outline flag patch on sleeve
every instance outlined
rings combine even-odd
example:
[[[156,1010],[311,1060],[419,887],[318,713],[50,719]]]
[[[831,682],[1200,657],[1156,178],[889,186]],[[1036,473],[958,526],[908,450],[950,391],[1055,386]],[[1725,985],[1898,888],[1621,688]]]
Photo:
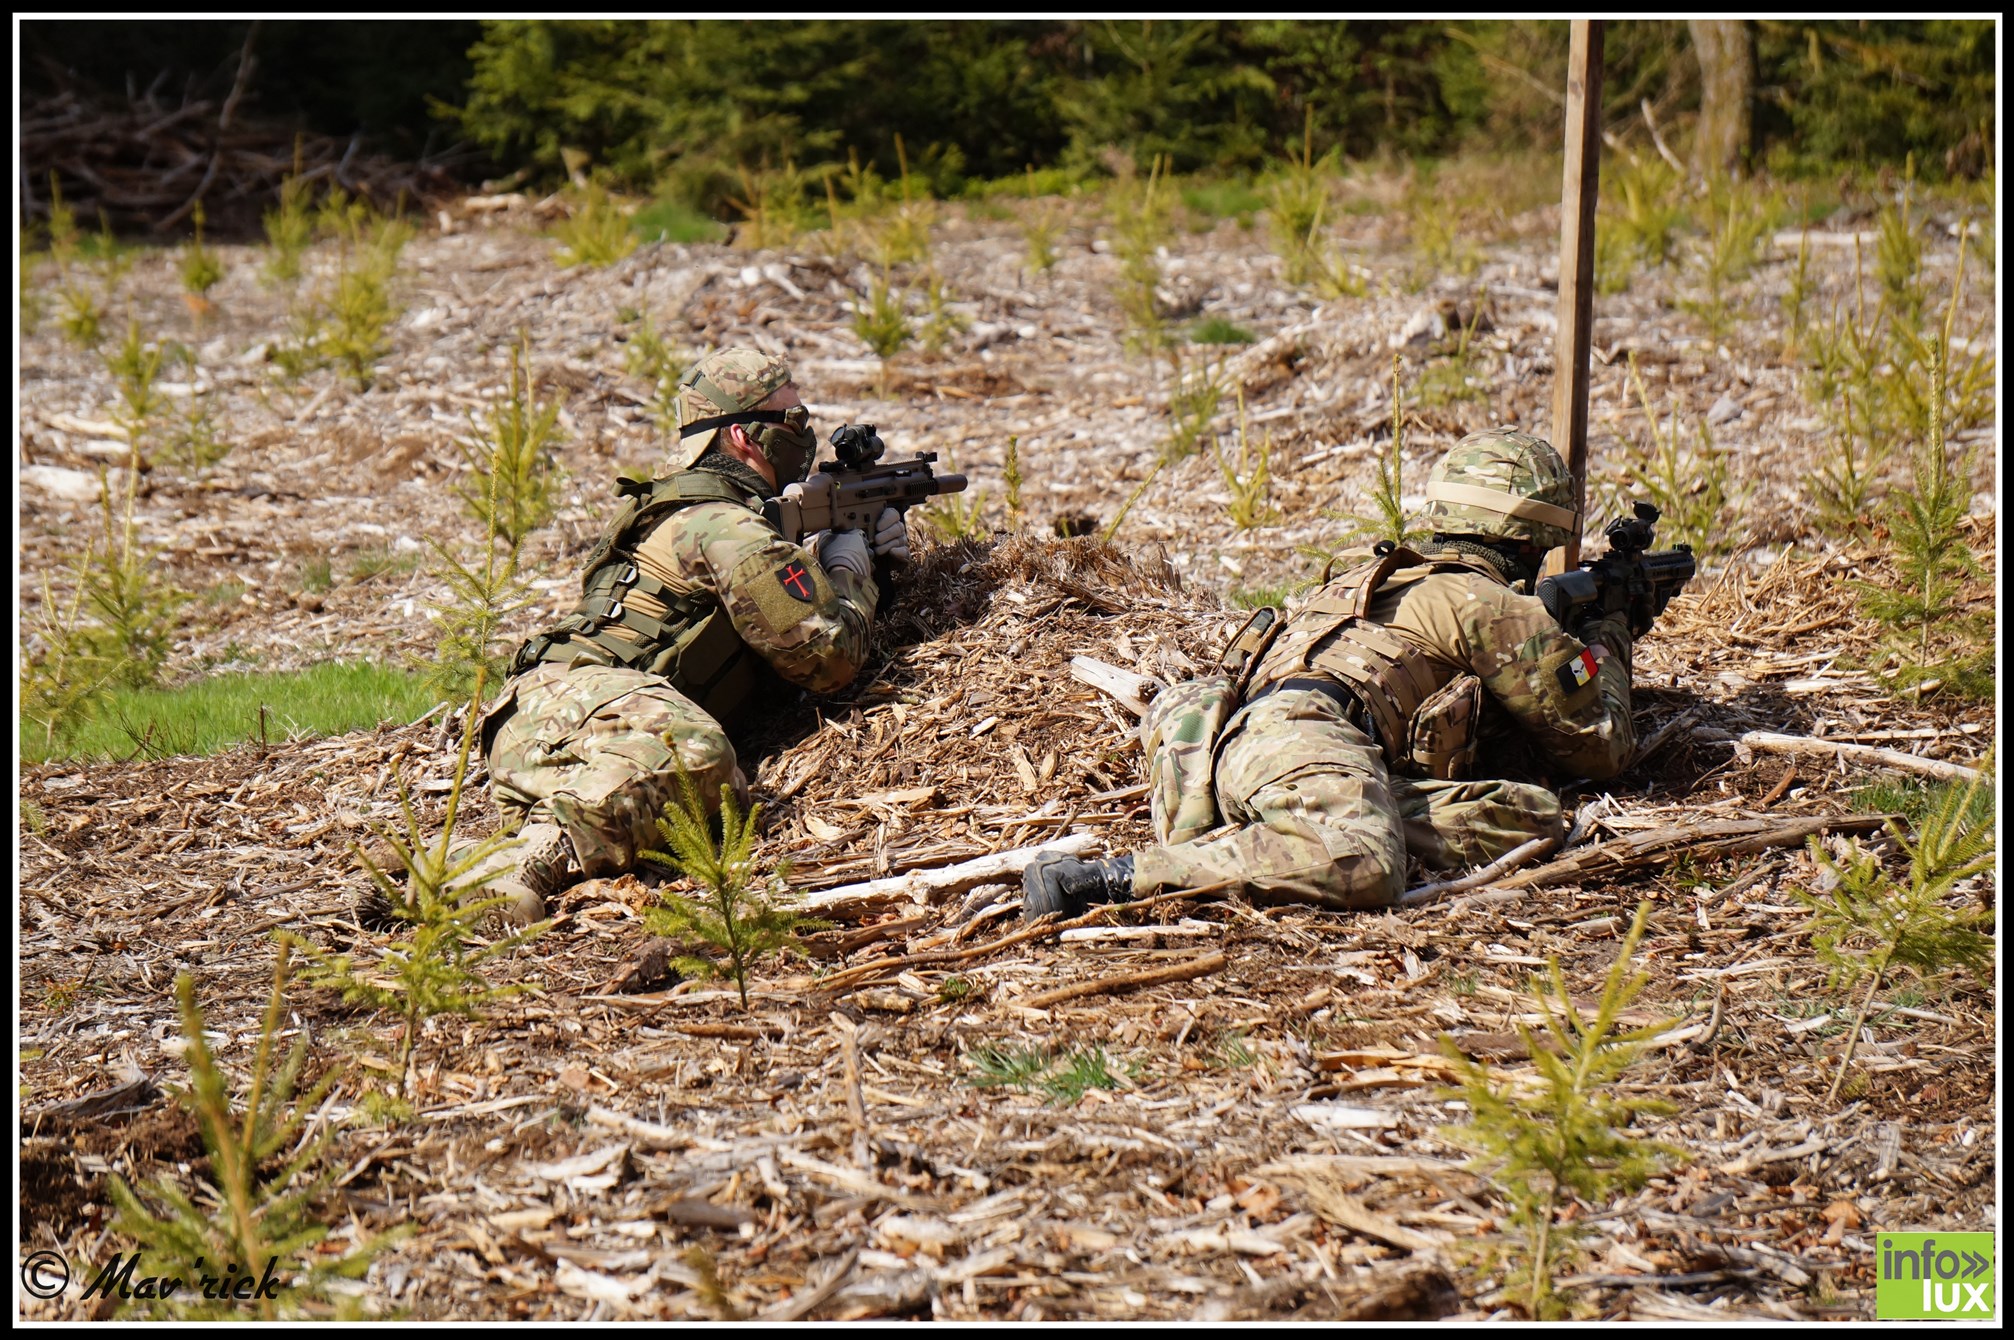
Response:
[[[1599,664],[1591,649],[1584,649],[1580,654],[1560,666],[1557,673],[1563,692],[1571,694],[1586,686],[1596,678]]]

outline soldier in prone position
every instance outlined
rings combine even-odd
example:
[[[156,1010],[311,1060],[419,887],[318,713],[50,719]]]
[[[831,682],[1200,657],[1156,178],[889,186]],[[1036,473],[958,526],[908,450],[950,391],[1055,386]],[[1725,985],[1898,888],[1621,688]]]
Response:
[[[821,531],[801,545],[784,539],[760,510],[782,487],[806,478],[818,445],[786,363],[751,349],[730,347],[702,358],[680,383],[679,438],[670,475],[649,481],[618,481],[626,500],[587,562],[581,601],[567,618],[518,647],[509,680],[481,722],[482,740],[504,825],[518,830],[522,845],[498,853],[491,891],[513,898],[512,919],[528,922],[544,915],[544,902],[576,877],[620,874],[661,841],[655,819],[678,793],[677,772],[688,772],[711,807],[726,783],[745,804],[748,785],[722,723],[780,693],[782,682],[823,693],[848,685],[866,658],[878,595],[873,559],[908,560],[906,526],[898,509],[885,509],[871,537],[859,530]]]
[[[1635,745],[1630,710],[1631,629],[1624,615],[1599,616],[1565,632],[1531,592],[1543,555],[1579,529],[1570,475],[1548,442],[1501,428],[1464,437],[1432,471],[1425,517],[1437,530],[1420,552],[1384,545],[1320,589],[1300,612],[1267,628],[1263,610],[1233,644],[1222,674],[1177,685],[1157,697],[1140,724],[1156,847],[1098,861],[1045,853],[1024,872],[1024,915],[1079,914],[1090,904],[1228,882],[1259,901],[1355,909],[1391,906],[1402,891],[1408,850],[1439,870],[1489,862],[1534,837],[1562,835],[1559,799],[1546,787],[1476,776],[1479,747],[1521,733],[1557,767],[1596,780],[1618,774]]]

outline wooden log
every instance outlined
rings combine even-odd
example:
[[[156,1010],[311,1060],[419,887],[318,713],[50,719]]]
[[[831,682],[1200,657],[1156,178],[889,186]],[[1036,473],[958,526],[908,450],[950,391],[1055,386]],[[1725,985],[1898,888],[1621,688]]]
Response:
[[[1763,752],[1847,760],[1884,768],[1911,772],[1940,780],[1974,781],[1981,776],[1980,770],[1967,766],[1918,756],[1877,746],[1751,730],[1740,737],[1738,743],[1750,749]]]
[[[1554,386],[1552,409],[1552,443],[1565,457],[1573,481],[1575,510],[1584,516],[1587,445],[1586,427],[1594,281],[1594,251],[1600,146],[1601,89],[1604,30],[1603,20],[1571,21],[1567,89]],[[1579,561],[1580,536],[1577,530],[1567,540],[1562,566],[1571,570]]]
[[[981,856],[951,866],[914,870],[895,876],[817,891],[805,896],[798,909],[820,917],[876,910],[896,903],[933,901],[963,893],[981,884],[1016,879],[1040,852],[1059,852],[1075,855],[1091,849],[1103,839],[1094,834],[1072,834],[1044,843]]]
[[[1045,1008],[1051,1005],[1087,996],[1116,993],[1143,987],[1193,979],[1220,970],[1227,961],[1224,952],[1215,951],[1196,958],[1168,966],[1075,983],[1014,1001],[1010,1003],[1031,1008]]]
[[[1151,698],[1166,686],[1160,681],[1087,656],[1072,657],[1070,665],[1071,677],[1109,695],[1137,716],[1143,714]]]

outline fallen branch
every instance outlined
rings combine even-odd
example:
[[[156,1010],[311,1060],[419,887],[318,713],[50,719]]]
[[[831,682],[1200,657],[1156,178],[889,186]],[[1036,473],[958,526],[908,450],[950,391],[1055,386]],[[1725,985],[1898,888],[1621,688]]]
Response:
[[[1143,714],[1151,698],[1165,687],[1160,680],[1133,672],[1087,656],[1075,656],[1070,663],[1071,677],[1109,695],[1137,716]]]
[[[1751,730],[1739,737],[1739,743],[1749,749],[1764,752],[1844,759],[1874,766],[1912,772],[1940,780],[1973,781],[1981,775],[1977,769],[1958,764],[1935,760],[1875,746]]]
[[[1093,924],[1108,915],[1122,911],[1136,911],[1168,901],[1190,898],[1232,887],[1238,881],[1226,881],[1193,890],[1179,890],[1122,903],[1101,904],[1093,907],[1083,916],[1072,920],[1052,921],[1053,914],[1008,935],[966,949],[923,952],[856,965],[822,979],[818,984],[821,991],[836,992],[864,985],[878,975],[914,967],[969,961],[1030,940]]]
[[[1781,825],[1775,820],[1721,820],[1633,834],[1612,842],[1577,850],[1569,857],[1496,881],[1495,892],[1583,881],[1674,860],[1685,854],[1700,860],[1800,845],[1811,835],[1829,832],[1867,832],[1881,829],[1891,818],[1886,813],[1808,818]]]
[[[1137,988],[1193,979],[1216,971],[1224,967],[1227,961],[1224,952],[1215,951],[1194,959],[1169,966],[1076,983],[1039,993],[1010,1003],[1031,1008],[1042,1008],[1076,998],[1127,991]]]
[[[826,1276],[822,1282],[761,1313],[758,1320],[773,1322],[790,1322],[800,1320],[827,1301],[846,1283],[858,1261],[863,1249],[856,1245]]]
[[[1492,882],[1509,871],[1553,849],[1557,841],[1550,837],[1540,837],[1528,841],[1486,866],[1466,876],[1453,880],[1429,884],[1401,893],[1397,905],[1404,907],[1419,906],[1449,893],[1465,891]]]
[[[1299,1192],[1320,1217],[1352,1232],[1411,1252],[1432,1253],[1439,1245],[1434,1238],[1404,1226],[1373,1209],[1341,1187],[1338,1174],[1322,1155],[1300,1155],[1259,1166],[1257,1176],[1274,1178]]]
[[[812,915],[829,916],[877,910],[896,903],[928,902],[965,892],[982,884],[1018,878],[1040,852],[1059,852],[1074,855],[1093,848],[1101,839],[1091,834],[1072,834],[1039,844],[981,856],[949,866],[914,870],[895,876],[812,892],[803,898],[798,909]]]

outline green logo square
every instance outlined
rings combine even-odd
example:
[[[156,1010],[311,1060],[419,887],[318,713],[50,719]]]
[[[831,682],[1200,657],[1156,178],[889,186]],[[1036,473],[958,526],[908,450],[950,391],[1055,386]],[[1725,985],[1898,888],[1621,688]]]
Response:
[[[1883,1232],[1877,1234],[1877,1319],[1993,1320],[1996,1315],[1995,1234],[1986,1232]]]

